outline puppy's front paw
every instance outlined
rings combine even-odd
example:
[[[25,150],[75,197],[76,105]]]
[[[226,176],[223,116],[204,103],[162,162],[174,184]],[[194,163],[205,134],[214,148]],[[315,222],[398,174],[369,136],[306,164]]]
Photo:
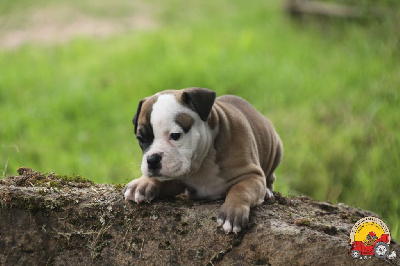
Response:
[[[158,180],[153,180],[147,177],[143,176],[141,178],[133,180],[125,186],[124,193],[125,200],[130,200],[134,201],[138,203],[146,202],[150,202],[152,200],[157,196],[159,191],[159,187],[157,185]]]
[[[244,228],[247,226],[249,217],[250,207],[246,205],[242,205],[236,206],[230,205],[225,202],[222,206],[219,212],[217,221],[218,225],[222,227],[226,234],[232,232],[236,234],[240,232]]]

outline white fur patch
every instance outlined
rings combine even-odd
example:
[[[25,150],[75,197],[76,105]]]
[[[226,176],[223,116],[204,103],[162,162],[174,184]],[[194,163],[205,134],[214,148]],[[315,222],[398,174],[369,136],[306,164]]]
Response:
[[[161,94],[153,105],[151,116],[151,124],[153,129],[154,139],[152,144],[143,157],[141,169],[144,175],[149,176],[147,161],[147,156],[157,153],[162,154],[160,177],[155,177],[161,181],[171,179],[181,178],[200,167],[198,161],[202,162],[211,143],[208,144],[207,130],[208,126],[200,118],[194,111],[184,106],[176,100],[175,95],[169,94]],[[175,121],[177,115],[183,113],[188,114],[194,119],[194,123],[191,128],[186,134],[183,130]],[[181,133],[181,138],[175,141],[169,138],[171,133]]]
[[[224,222],[224,220],[220,218],[217,219],[217,224],[218,226],[222,226]]]
[[[124,194],[125,200],[130,200],[134,201],[134,198],[132,194],[131,188],[128,188],[125,192]]]
[[[152,109],[151,118],[151,123],[153,127],[153,132],[156,140],[163,137],[170,133],[184,131],[174,121],[176,116],[181,113],[186,113],[194,117],[198,115],[190,109],[183,106],[182,104],[178,103],[174,95],[170,94],[163,94],[159,95],[157,100],[154,104]]]
[[[188,195],[192,198],[199,199],[204,199],[215,200],[225,196],[229,188],[229,183],[224,179],[219,177],[219,166],[215,162],[216,152],[214,148],[210,148],[206,160],[204,160],[202,165],[198,172],[190,176],[185,177],[182,181],[187,185],[195,189],[197,194],[193,195]]]
[[[135,195],[135,202],[140,203],[142,203],[145,199],[144,195],[140,194],[139,191],[140,190],[136,190]]]
[[[233,233],[237,234],[238,233],[242,230],[241,227],[237,226],[234,226],[233,229]]]
[[[182,113],[190,113],[194,116],[193,112],[189,109],[184,107],[176,101],[175,96],[170,94],[161,94],[153,106],[151,116],[151,123],[153,128],[154,140],[148,151],[144,154],[141,169],[144,175],[149,176],[146,157],[155,153],[162,153],[162,157],[160,173],[161,177],[158,180],[165,180],[172,179],[186,173],[190,170],[191,146],[189,142],[185,142],[186,136],[182,136],[177,142],[169,139],[171,133],[183,133],[183,130],[176,124],[174,120],[177,114]]]
[[[160,176],[155,178],[161,181],[173,179],[181,179],[188,186],[195,189],[196,193],[191,197],[199,199],[218,199],[225,196],[229,187],[225,179],[218,177],[219,173],[219,167],[216,163],[216,150],[212,147],[213,139],[213,133],[210,129],[207,122],[202,121],[197,113],[178,102],[175,95],[169,94],[160,94],[153,105],[151,116],[151,124],[153,129],[154,139],[152,144],[143,157],[141,169],[145,176],[149,176],[147,161],[147,156],[157,153],[162,154]],[[187,133],[175,122],[175,118],[182,113],[187,114],[194,118],[194,122],[191,128]],[[170,133],[181,133],[182,135],[180,139],[176,141],[170,139]]]
[[[225,233],[229,233],[232,232],[232,227],[231,223],[227,220],[226,220],[223,226],[223,231],[224,229]]]
[[[152,106],[151,121],[154,137],[153,143],[143,156],[141,170],[145,176],[149,176],[147,161],[147,156],[157,153],[162,154],[160,176],[154,178],[163,181],[173,179],[180,179],[189,187],[195,189],[195,194],[189,196],[199,199],[218,199],[225,196],[231,184],[227,183],[225,179],[219,177],[219,167],[216,163],[216,151],[212,146],[214,134],[209,127],[207,122],[202,121],[197,113],[178,102],[175,95],[169,94],[159,94],[157,100]],[[194,120],[192,127],[187,133],[175,122],[176,116],[183,113],[190,115]],[[170,133],[181,133],[181,138],[176,141],[170,139]]]

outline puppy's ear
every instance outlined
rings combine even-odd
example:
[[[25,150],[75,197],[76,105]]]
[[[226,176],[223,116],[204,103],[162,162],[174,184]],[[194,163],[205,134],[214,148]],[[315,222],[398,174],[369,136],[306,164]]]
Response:
[[[208,89],[200,88],[188,88],[183,91],[182,96],[182,101],[188,105],[191,109],[198,113],[201,119],[206,122],[208,117],[210,113],[216,97],[216,93],[213,91]]]
[[[143,104],[146,99],[145,97],[144,99],[140,100],[138,105],[136,113],[133,118],[132,121],[132,122],[134,126],[134,131],[135,135],[137,133],[138,121],[138,120],[141,110]]]

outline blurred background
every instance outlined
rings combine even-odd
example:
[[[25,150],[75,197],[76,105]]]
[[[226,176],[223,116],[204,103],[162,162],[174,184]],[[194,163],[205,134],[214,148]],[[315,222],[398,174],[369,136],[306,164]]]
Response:
[[[0,2],[0,178],[16,174],[17,167],[26,166],[39,171],[70,175],[79,174],[98,183],[125,183],[140,176],[141,152],[134,136],[131,121],[140,99],[166,89],[178,89],[194,86],[210,88],[221,94],[234,94],[245,98],[273,122],[284,143],[284,159],[277,172],[276,190],[286,195],[307,195],[319,200],[344,203],[373,211],[381,215],[399,241],[400,198],[400,117],[399,113],[400,55],[400,0],[335,0],[314,2],[262,0],[208,1],[180,0],[150,1],[136,0],[90,0],[84,1],[14,0]]]

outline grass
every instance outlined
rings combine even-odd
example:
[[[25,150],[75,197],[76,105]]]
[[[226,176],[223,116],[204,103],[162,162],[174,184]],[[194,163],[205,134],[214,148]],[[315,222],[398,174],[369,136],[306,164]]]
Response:
[[[273,1],[255,1],[250,5],[244,1],[218,1],[210,2],[169,0],[162,4],[151,1],[149,5],[157,8],[129,7],[128,1],[118,0],[114,8],[89,1],[84,4],[73,0],[69,5],[93,16],[111,18],[128,15],[136,10],[146,10],[158,25],[155,29],[124,32],[105,38],[78,37],[59,45],[29,43],[17,49],[0,51],[0,165],[4,166],[3,175],[13,175],[22,164],[40,171],[69,175],[79,174],[96,182],[121,183],[140,176],[141,152],[134,138],[131,120],[140,99],[165,89],[199,86],[216,90],[218,95],[235,94],[247,99],[273,121],[284,143],[285,152],[282,165],[278,168],[276,190],[286,194],[306,194],[320,200],[345,203],[374,211],[382,215],[395,237],[399,240],[400,201],[398,195],[400,184],[399,92],[400,76],[398,38],[394,21],[367,22],[314,20],[296,21],[290,19],[281,11],[281,3]],[[36,7],[32,4],[24,6],[25,0],[0,3],[0,10],[9,10],[4,15],[18,27],[24,27],[25,22],[12,19]],[[41,5],[50,5],[50,1],[41,0]],[[0,32],[6,32],[9,28],[1,27]]]

